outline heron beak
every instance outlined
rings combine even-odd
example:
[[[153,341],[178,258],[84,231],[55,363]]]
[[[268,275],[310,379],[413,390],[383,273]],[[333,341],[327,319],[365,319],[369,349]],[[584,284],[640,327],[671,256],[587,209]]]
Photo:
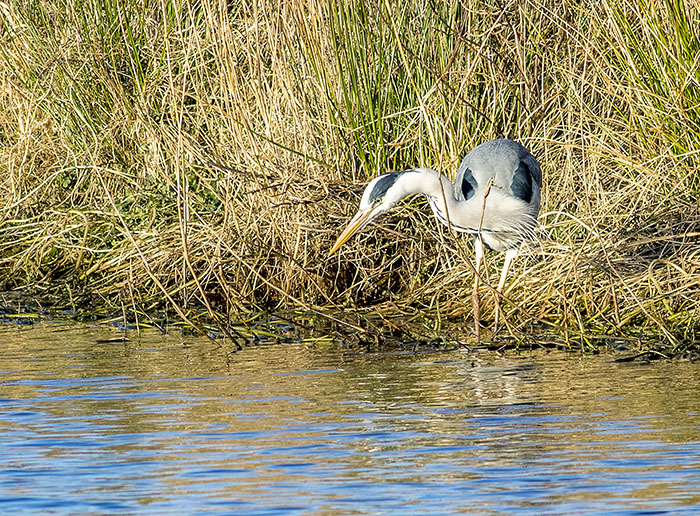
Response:
[[[357,232],[361,229],[371,220],[372,216],[375,211],[375,207],[369,207],[359,211],[353,218],[338,238],[330,251],[328,257],[333,254],[348,240]]]

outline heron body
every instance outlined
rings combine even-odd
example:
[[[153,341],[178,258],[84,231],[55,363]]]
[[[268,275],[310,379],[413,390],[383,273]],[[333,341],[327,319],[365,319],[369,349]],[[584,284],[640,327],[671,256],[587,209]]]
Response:
[[[387,173],[374,178],[365,188],[358,212],[338,238],[330,253],[334,253],[353,235],[378,216],[394,207],[401,199],[416,194],[424,195],[438,220],[458,231],[473,235],[475,240],[476,272],[472,299],[474,307],[475,329],[478,339],[479,333],[479,309],[478,290],[480,265],[486,248],[507,253],[497,291],[501,295],[509,266],[523,240],[534,238],[540,204],[542,180],[541,168],[530,152],[517,142],[506,139],[496,139],[481,144],[468,153],[461,163],[453,185],[445,175],[431,169],[419,168]],[[498,323],[499,306],[497,302],[495,316],[495,328]]]

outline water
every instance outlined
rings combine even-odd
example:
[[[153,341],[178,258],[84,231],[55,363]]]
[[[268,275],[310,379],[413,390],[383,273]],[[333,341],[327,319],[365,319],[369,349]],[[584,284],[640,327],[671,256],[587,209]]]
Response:
[[[355,353],[338,344],[275,344],[246,349],[230,357],[201,339],[151,333],[128,342],[103,342],[117,334],[109,328],[43,322],[33,327],[0,325],[0,514],[339,514],[700,514],[700,365],[686,362],[614,363],[611,356],[578,356],[559,352],[498,355],[491,353]]]

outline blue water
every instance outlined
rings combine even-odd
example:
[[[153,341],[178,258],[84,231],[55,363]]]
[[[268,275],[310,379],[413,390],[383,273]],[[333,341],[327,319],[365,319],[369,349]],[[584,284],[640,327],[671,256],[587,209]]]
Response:
[[[513,353],[503,356],[491,353],[358,353],[334,343],[271,344],[248,348],[232,356],[204,341],[179,335],[146,334],[123,343],[101,342],[117,335],[112,329],[71,324],[42,323],[31,327],[0,325],[0,514],[343,514],[700,514],[700,365],[681,361],[614,363],[615,356],[584,356],[559,353]]]

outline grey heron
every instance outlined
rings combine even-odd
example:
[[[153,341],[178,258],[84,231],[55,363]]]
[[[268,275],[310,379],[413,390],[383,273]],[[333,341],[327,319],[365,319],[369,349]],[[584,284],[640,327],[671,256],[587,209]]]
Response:
[[[534,238],[541,197],[542,175],[539,163],[527,149],[517,142],[507,139],[496,139],[480,144],[468,153],[459,166],[454,185],[446,177],[435,170],[419,168],[387,173],[374,178],[365,188],[358,211],[337,239],[329,254],[333,254],[352,236],[381,214],[393,208],[403,198],[416,194],[424,195],[438,220],[457,231],[473,235],[475,244],[475,275],[472,298],[476,336],[479,340],[479,288],[480,268],[485,248],[497,251],[505,251],[504,263],[497,289],[497,296],[501,296],[509,267],[523,241]],[[494,317],[494,332],[497,331],[500,307],[497,300]]]

